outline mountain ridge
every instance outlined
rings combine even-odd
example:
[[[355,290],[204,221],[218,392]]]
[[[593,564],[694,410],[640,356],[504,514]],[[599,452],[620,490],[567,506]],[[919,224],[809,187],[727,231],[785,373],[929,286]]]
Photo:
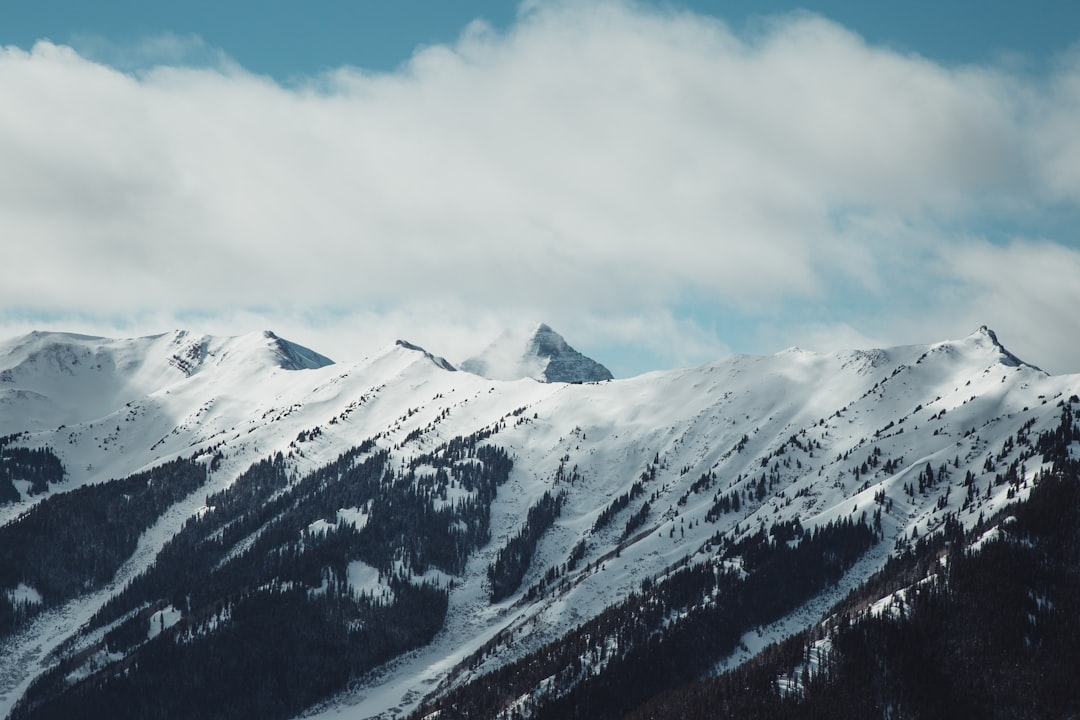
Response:
[[[17,634],[0,635],[8,660],[0,662],[0,707],[52,706],[68,693],[51,679],[78,671],[80,693],[101,693],[109,667],[159,652],[167,640],[190,654],[227,640],[230,622],[207,615],[218,604],[248,613],[267,601],[312,620],[305,603],[347,603],[334,612],[374,613],[388,629],[405,616],[408,602],[436,602],[441,624],[391,663],[374,664],[320,697],[325,717],[365,717],[417,706],[424,694],[449,692],[521,659],[644,591],[671,586],[683,567],[745,568],[758,529],[789,527],[823,530],[863,518],[878,539],[827,589],[798,605],[806,608],[869,577],[903,543],[942,531],[949,516],[967,527],[1029,491],[1034,474],[1051,462],[1039,447],[1077,406],[1080,375],[1053,376],[1021,363],[982,327],[963,339],[925,345],[826,354],[792,350],[764,356],[733,356],[702,365],[595,384],[493,380],[443,367],[425,350],[404,341],[362,361],[288,370],[274,354],[276,336],[248,335],[256,361],[238,344],[178,332],[141,340],[110,356],[138,382],[97,388],[102,373],[81,356],[43,355],[32,365],[0,342],[0,373],[21,368],[0,384],[0,468],[27,467],[27,452],[50,453],[65,471],[34,486],[29,476],[11,475],[18,501],[0,504],[0,529],[16,538],[24,524],[41,521],[79,493],[84,507],[146,497],[146,524],[133,547],[113,552],[122,563],[86,591],[49,595],[49,573],[0,558],[0,598],[43,598],[22,607]],[[223,587],[228,593],[189,607],[167,585],[166,567],[193,567],[192,587]],[[160,483],[139,477],[173,471],[199,486],[182,497],[154,500]],[[336,559],[309,572],[280,565],[285,557],[316,564],[315,548]],[[190,374],[167,362],[179,350],[193,348]],[[75,415],[62,401],[72,392],[93,401]],[[798,628],[810,610],[796,610],[775,620]],[[119,612],[103,626],[92,620],[110,606]],[[179,541],[205,525],[205,537],[189,546]],[[147,600],[123,600],[134,580]],[[490,592],[496,580],[510,591],[497,601]],[[74,505],[71,525],[91,521]]]

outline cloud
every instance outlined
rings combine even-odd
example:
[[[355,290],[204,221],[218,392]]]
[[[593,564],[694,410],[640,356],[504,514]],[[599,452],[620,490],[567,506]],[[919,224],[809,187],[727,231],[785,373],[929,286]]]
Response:
[[[961,286],[952,290],[959,313],[969,318],[991,318],[1002,340],[1025,359],[1051,372],[1077,372],[1080,358],[1080,335],[1077,331],[1076,311],[1080,306],[1080,251],[1045,241],[1017,239],[1004,245],[975,241],[948,248],[943,253],[943,259],[954,271]]]
[[[1033,145],[1042,169],[1043,181],[1051,198],[1075,206],[1080,200],[1080,137],[1075,130],[1077,120],[1080,116],[1080,41],[1060,59],[1056,75],[1051,80],[1048,91],[1036,100],[1034,111],[1037,115],[1037,131],[1033,136]]]
[[[528,3],[506,33],[474,22],[455,44],[423,48],[392,74],[344,67],[288,88],[245,71],[192,38],[158,40],[132,52],[140,62],[104,63],[50,42],[0,51],[0,236],[11,239],[0,272],[0,304],[27,317],[74,313],[103,318],[259,318],[340,335],[354,320],[422,342],[426,336],[455,346],[495,336],[498,324],[547,320],[577,346],[637,347],[657,363],[679,364],[728,347],[700,321],[679,314],[697,300],[782,333],[831,325],[791,308],[817,308],[852,337],[898,338],[905,318],[921,310],[897,291],[939,293],[919,279],[933,274],[962,307],[971,307],[986,291],[964,268],[993,260],[992,246],[971,243],[969,227],[984,217],[1016,223],[1080,199],[1078,58],[1064,58],[1052,78],[1034,84],[994,67],[950,67],[869,44],[844,28],[809,13],[776,17],[741,35],[716,19],[616,2],[590,3]],[[859,309],[895,298],[893,328],[875,326]],[[1080,351],[1058,348],[1064,364],[1080,370]],[[924,272],[942,258],[959,264],[954,272]],[[457,347],[431,348],[452,358]],[[567,326],[588,334],[584,344]]]
[[[140,38],[130,43],[119,43],[95,34],[76,34],[71,41],[71,45],[82,57],[124,72],[138,72],[164,66],[197,67],[225,70],[236,64],[222,51],[209,45],[204,39],[195,34],[181,35],[173,33],[163,33]]]

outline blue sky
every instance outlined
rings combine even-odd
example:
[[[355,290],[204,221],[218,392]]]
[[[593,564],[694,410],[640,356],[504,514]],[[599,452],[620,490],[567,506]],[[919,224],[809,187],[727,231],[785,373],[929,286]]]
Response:
[[[282,81],[347,64],[390,71],[409,58],[417,46],[453,42],[466,24],[480,17],[502,31],[514,23],[518,3],[501,1],[469,1],[399,0],[393,3],[353,2],[346,0],[232,0],[228,2],[193,0],[183,3],[151,3],[130,0],[87,3],[74,0],[15,0],[3,13],[0,42],[28,48],[44,37],[60,43],[79,43],[80,38],[95,36],[126,46],[163,33],[198,36],[211,46],[222,49],[249,70],[270,75]],[[721,18],[739,27],[759,17],[805,9],[830,17],[876,44],[883,44],[945,62],[990,62],[1008,53],[1038,65],[1078,40],[1080,9],[1075,4],[1049,0],[1018,3],[999,0],[956,0],[949,2],[868,3],[851,0],[806,3],[732,0],[720,2],[647,3],[657,7],[682,8]]]
[[[768,353],[796,344],[819,350],[925,342],[965,335],[985,322],[1016,353],[1054,372],[1080,372],[1080,108],[1080,6],[1058,2],[854,3],[707,2],[657,3],[354,2],[90,3],[44,1],[6,3],[0,16],[0,234],[11,249],[0,271],[0,337],[42,327],[108,334],[144,334],[182,326],[207,332],[238,333],[267,328],[339,359],[350,359],[403,336],[458,361],[505,329],[546,321],[621,376],[713,359],[729,352]]]

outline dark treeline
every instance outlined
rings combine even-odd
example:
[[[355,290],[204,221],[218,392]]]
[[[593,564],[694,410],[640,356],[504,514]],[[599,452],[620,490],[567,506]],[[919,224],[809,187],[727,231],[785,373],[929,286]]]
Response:
[[[977,552],[965,548],[961,525],[950,516],[940,533],[904,545],[882,572],[836,611],[828,645],[816,646],[825,629],[797,635],[728,674],[700,683],[749,630],[783,617],[838,579],[878,538],[872,522],[853,517],[809,530],[794,521],[765,526],[735,542],[716,535],[711,559],[643,582],[640,591],[527,657],[499,668],[428,703],[416,715],[442,710],[441,718],[490,718],[526,695],[516,712],[533,718],[682,717],[793,718],[1080,717],[1073,676],[1080,665],[1080,465],[1069,448],[1080,436],[1071,401],[1056,428],[1031,439],[1028,425],[1011,442],[1055,465],[1030,491],[1030,500],[1007,511],[1015,518]],[[504,450],[483,444],[492,430],[459,439],[401,466],[370,441],[306,476],[296,477],[281,454],[253,466],[226,490],[206,497],[207,509],[188,521],[147,570],[101,610],[89,626],[103,635],[70,652],[32,684],[12,717],[282,718],[296,715],[394,657],[430,641],[445,619],[449,590],[417,577],[431,570],[459,576],[474,550],[490,540],[490,504],[513,466]],[[26,583],[53,604],[105,583],[132,551],[139,534],[169,506],[204,482],[205,466],[180,460],[153,472],[50,497],[0,532],[0,588]],[[515,592],[542,536],[558,515],[562,498],[547,496],[530,512],[522,532],[504,547],[491,582]],[[910,586],[902,610],[871,617],[860,611],[875,597]],[[595,530],[612,523],[644,490],[646,477],[597,516]],[[499,636],[466,661],[460,671],[476,672],[503,648]],[[0,622],[13,627],[29,609],[0,598]],[[952,482],[945,469],[926,468],[922,485]],[[1031,483],[1008,468],[1001,482],[1026,492]],[[565,575],[584,559],[583,541],[555,575]],[[625,521],[628,529],[649,516],[648,504]],[[92,656],[122,658],[96,669],[85,662]],[[538,592],[567,592],[570,578],[554,589],[542,583]],[[580,577],[604,571],[590,564]]]
[[[0,528],[0,587],[15,587],[21,583],[34,589],[41,597],[42,603],[20,603],[0,594],[0,635],[6,634],[34,613],[100,587],[111,579],[124,561],[134,552],[139,536],[171,506],[200,487],[206,480],[206,467],[190,460],[178,459],[148,471],[104,483],[84,486],[45,498],[14,521]]]
[[[124,657],[70,687],[66,678],[85,661],[84,653],[68,658],[36,681],[14,714],[21,718],[70,717],[77,708],[94,708],[95,717],[245,717],[278,718],[292,716],[394,656],[429,642],[444,621],[449,590],[416,578],[430,570],[460,575],[471,552],[490,539],[490,506],[498,487],[508,479],[512,464],[504,450],[479,444],[478,436],[457,439],[403,467],[392,467],[389,454],[368,442],[306,476],[293,477],[282,454],[253,465],[227,489],[206,498],[207,510],[191,518],[164,548],[150,568],[97,614],[89,628],[107,628],[103,641],[93,649]],[[151,634],[153,613],[171,607],[181,618],[168,628],[162,621]],[[377,586],[353,587],[352,567],[364,568],[365,584],[377,578]]]
[[[296,503],[292,493],[284,492],[290,482],[284,456],[279,453],[252,466],[225,490],[206,497],[207,511],[189,519],[179,533],[172,537],[149,568],[102,608],[92,621],[90,628],[100,627],[152,602],[165,601],[182,610],[203,609],[222,601],[253,580],[264,576],[262,563],[287,563],[292,555],[259,558],[250,552],[245,563],[234,557],[229,569],[241,575],[234,577],[221,571],[229,555],[240,542],[250,538],[273,544],[281,532],[283,514]],[[345,476],[352,481],[339,484],[360,493],[365,485],[376,486],[380,480],[386,460],[385,452],[361,464],[355,461],[356,453],[345,453],[330,467],[350,469]],[[290,543],[299,540],[299,529],[294,529],[287,538]],[[267,527],[275,518],[279,519],[277,528]],[[308,483],[317,482],[312,475]],[[302,493],[302,487],[293,492]]]
[[[549,678],[553,678],[543,698],[526,700],[520,712],[534,718],[617,718],[655,694],[698,678],[735,648],[742,634],[756,626],[779,618],[834,581],[877,540],[869,525],[848,518],[804,533],[797,544],[779,541],[763,530],[736,544],[720,547],[719,557],[743,556],[746,574],[725,567],[722,562],[697,564],[679,569],[660,582],[645,582],[643,589],[536,652],[485,675],[418,710],[414,718],[441,709],[444,718],[490,718]],[[498,646],[492,643],[465,662],[475,669]]]
[[[1080,716],[1080,695],[1076,691],[1076,668],[1080,667],[1080,528],[1080,472],[1073,461],[1057,471],[1042,474],[1026,501],[1010,508],[997,536],[971,549],[954,523],[950,540],[920,542],[871,581],[874,587],[902,586],[911,588],[894,609],[876,616],[856,612],[865,600],[846,603],[814,664],[816,633],[805,632],[765,651],[757,659],[715,679],[689,685],[649,700],[632,714],[632,718],[768,718],[772,719],[835,718],[1059,718]],[[800,678],[794,689],[781,690],[782,676]],[[970,537],[982,535],[983,526]],[[938,559],[948,559],[943,569]]]
[[[14,481],[25,481],[30,483],[27,493],[34,495],[47,492],[49,483],[58,484],[64,479],[65,470],[61,461],[49,448],[37,448],[9,447],[10,444],[19,440],[22,434],[18,434],[0,437],[0,504],[18,502],[21,498]]]
[[[431,641],[446,613],[446,594],[430,586],[393,580],[390,584],[395,596],[392,606],[362,601],[330,591],[314,596],[305,589],[278,589],[245,595],[231,603],[212,631],[179,638],[167,632],[144,644],[132,658],[71,686],[63,676],[73,663],[64,663],[56,670],[35,683],[25,702],[12,713],[14,718],[104,720],[124,717],[154,719],[213,718],[289,718],[344,687],[351,678],[415,646]]]
[[[593,533],[597,532],[609,524],[610,524],[616,515],[626,508],[633,499],[644,494],[644,483],[640,480],[634,483],[629,491],[618,496],[612,501],[608,507],[601,511],[594,522],[593,529]]]
[[[498,602],[507,597],[517,590],[531,563],[537,544],[544,533],[549,529],[560,514],[565,497],[562,493],[552,497],[551,492],[546,492],[536,504],[529,509],[524,527],[499,551],[495,560],[489,567],[487,573],[490,585],[490,602]]]

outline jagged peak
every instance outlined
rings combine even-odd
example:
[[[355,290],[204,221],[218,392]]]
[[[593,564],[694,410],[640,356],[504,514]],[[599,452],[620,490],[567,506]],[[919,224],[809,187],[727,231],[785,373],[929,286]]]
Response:
[[[488,346],[481,354],[467,359],[460,365],[463,370],[492,379],[509,380],[530,378],[543,382],[565,382],[572,383],[610,380],[613,376],[607,368],[582,354],[568,344],[565,338],[545,323],[539,322],[527,336],[505,332]]]
[[[277,336],[273,331],[267,330],[263,332],[264,339],[268,340],[279,361],[279,366],[287,370],[316,369],[334,364],[333,360],[310,349]]]
[[[1000,362],[1005,365],[1012,367],[1026,366],[1042,372],[1041,368],[1024,361],[1007,349],[1000,341],[995,331],[986,325],[981,325],[978,329],[966,338],[967,341],[971,341],[981,345],[989,344],[990,347],[994,348],[1001,358]]]
[[[421,353],[430,361],[438,367],[451,372],[455,372],[457,368],[443,357],[434,355],[422,347],[414,344],[402,339],[397,339],[395,346],[403,348],[407,350]]]
[[[574,350],[568,344],[563,336],[544,323],[539,323],[531,335],[528,344],[529,350],[539,357],[553,357],[561,353]]]

